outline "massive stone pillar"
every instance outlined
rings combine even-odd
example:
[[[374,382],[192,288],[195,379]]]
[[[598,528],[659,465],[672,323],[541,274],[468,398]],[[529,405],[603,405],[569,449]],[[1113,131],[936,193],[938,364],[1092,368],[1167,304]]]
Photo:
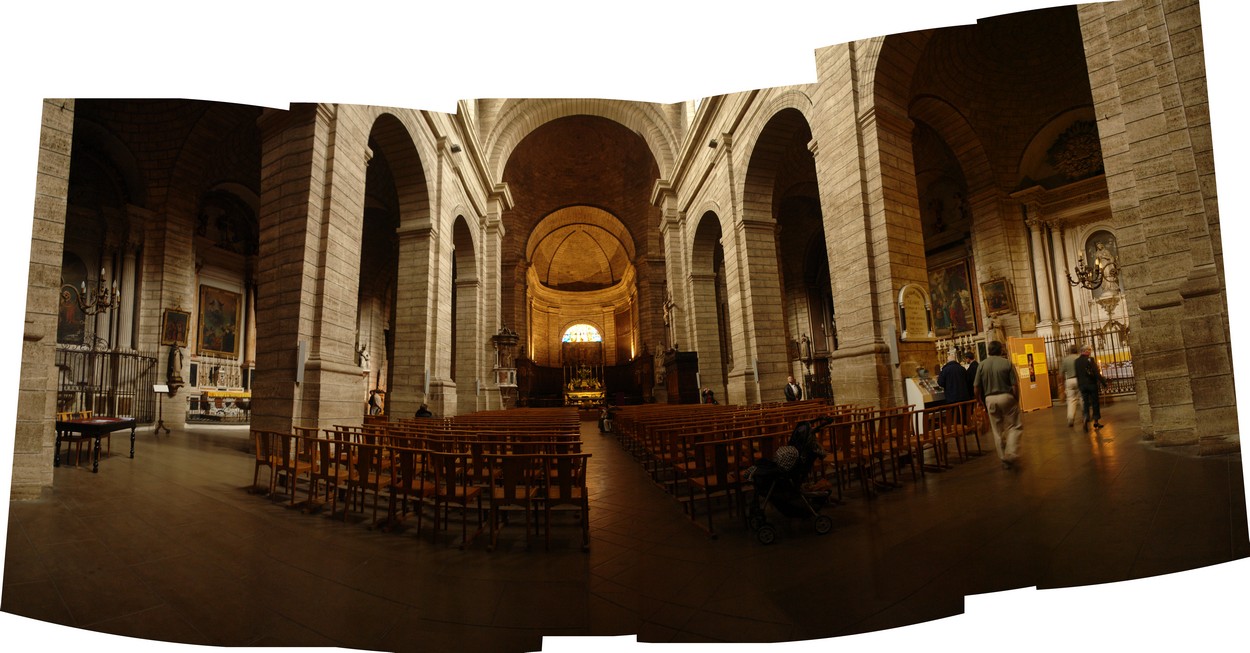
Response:
[[[74,122],[74,100],[50,99],[44,101],[37,173],[32,236],[16,416],[16,427],[11,486],[11,499],[38,498],[52,483],[57,382],[56,355],[57,311],[66,214],[72,137]]]
[[[1120,256],[1120,284],[1129,307],[1132,346],[1143,434],[1161,444],[1198,444],[1205,454],[1239,449],[1229,327],[1206,88],[1198,1],[1133,0],[1080,6],[1079,12]]]
[[[267,111],[260,120],[262,143],[260,226],[260,251],[257,261],[257,371],[251,417],[254,428],[284,430],[294,426],[324,428],[337,424],[359,423],[363,412],[361,370],[355,360],[355,334],[367,134],[358,133],[359,121],[341,119],[342,107],[331,105],[295,105],[289,112]]]

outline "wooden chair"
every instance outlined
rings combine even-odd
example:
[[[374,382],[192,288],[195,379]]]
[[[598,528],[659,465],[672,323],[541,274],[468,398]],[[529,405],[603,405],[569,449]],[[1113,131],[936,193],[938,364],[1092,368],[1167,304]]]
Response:
[[[488,550],[493,551],[497,546],[498,536],[507,511],[524,513],[526,546],[530,547],[531,519],[542,478],[544,455],[533,453],[499,453],[489,456],[490,475],[489,500],[490,543]]]
[[[277,473],[273,475],[274,482],[271,486],[271,496],[276,488],[277,479],[281,476],[290,498],[290,505],[295,505],[297,479],[311,472],[311,454],[307,447],[306,439],[293,434],[274,432],[273,437],[276,442],[273,452],[277,454],[274,467]]]
[[[913,447],[914,453],[922,475],[927,471],[939,471],[949,467],[946,459],[945,442],[942,436],[943,430],[942,422],[943,412],[940,406],[927,408],[915,412]],[[933,454],[933,463],[926,463],[926,450],[931,450]]]
[[[84,434],[70,431],[62,431],[60,435],[60,440],[62,444],[66,445],[66,461],[68,461],[70,445],[73,445],[75,461],[75,466],[81,464],[83,452],[83,444],[89,440]],[[65,421],[77,418],[78,412],[59,412],[57,415],[57,421]]]
[[[316,497],[323,484],[325,488],[324,497],[319,503],[330,503],[330,517],[336,512],[338,494],[347,487],[350,470],[348,463],[348,444],[345,440],[330,438],[313,438],[308,440],[313,451],[312,467],[309,473],[309,497],[306,509],[310,510],[318,504]]]
[[[275,432],[252,429],[251,434],[255,459],[254,476],[252,485],[249,491],[254,493],[259,479],[259,473],[262,468],[267,468],[269,472],[269,481],[266,493],[271,495],[276,490],[277,470],[282,465],[281,446]]]
[[[434,508],[434,535],[436,539],[440,524],[446,530],[451,506],[458,506],[461,510],[462,533],[460,548],[467,548],[471,542],[482,530],[482,500],[483,486],[471,483],[471,454],[457,451],[438,451],[429,453],[429,461],[434,473],[435,490],[433,494]],[[470,503],[477,503],[478,518],[477,525],[471,538],[468,533],[468,515]]]
[[[365,510],[365,497],[368,493],[373,492],[372,517],[370,523],[370,529],[378,524],[378,504],[383,485],[389,483],[389,476],[383,473],[382,462],[384,455],[384,446],[359,442],[348,442],[348,466],[346,506],[343,512],[343,520],[346,521],[349,509],[354,506],[358,496],[361,512]]]
[[[552,511],[571,509],[580,511],[583,539],[582,549],[589,552],[589,501],[586,480],[587,465],[590,457],[589,453],[577,454],[550,454],[545,457],[549,481],[541,495],[541,501],[544,513],[545,537],[546,548],[550,549],[550,539]]]
[[[754,462],[756,450],[754,444],[759,438],[772,436],[747,436],[737,438],[704,440],[695,444],[695,462],[686,477],[691,519],[695,521],[695,490],[701,493],[707,516],[706,530],[711,537],[717,536],[713,523],[713,499],[725,498],[731,507],[735,507],[740,514],[744,512],[743,489],[745,483],[742,472]]]
[[[405,519],[411,505],[417,517],[417,536],[421,531],[425,501],[434,495],[436,487],[428,461],[431,452],[424,450],[405,447],[392,447],[388,457],[391,462],[389,469],[389,505],[386,529],[390,530]]]

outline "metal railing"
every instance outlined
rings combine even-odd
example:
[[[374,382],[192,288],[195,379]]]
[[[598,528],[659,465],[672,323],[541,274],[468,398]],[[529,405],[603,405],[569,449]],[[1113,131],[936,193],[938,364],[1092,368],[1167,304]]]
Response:
[[[156,414],[156,397],[152,386],[158,382],[157,357],[132,352],[81,348],[70,345],[58,345],[56,353],[56,366],[58,370],[57,411],[91,411],[97,415],[134,417],[141,424],[154,423]]]
[[[1132,353],[1128,339],[1128,327],[1112,320],[1098,328],[1088,326],[1045,338],[1045,342],[1052,388],[1056,388],[1063,383],[1059,363],[1067,354],[1069,346],[1089,344],[1093,349],[1092,356],[1098,362],[1101,373],[1110,383],[1099,392],[1104,396],[1136,393],[1136,386]]]

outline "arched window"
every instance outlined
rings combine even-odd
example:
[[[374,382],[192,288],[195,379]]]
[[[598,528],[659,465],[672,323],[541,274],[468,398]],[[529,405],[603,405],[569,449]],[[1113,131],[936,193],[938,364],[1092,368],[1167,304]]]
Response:
[[[565,332],[562,338],[562,342],[602,342],[602,337],[598,329],[591,325],[582,323],[570,326]]]

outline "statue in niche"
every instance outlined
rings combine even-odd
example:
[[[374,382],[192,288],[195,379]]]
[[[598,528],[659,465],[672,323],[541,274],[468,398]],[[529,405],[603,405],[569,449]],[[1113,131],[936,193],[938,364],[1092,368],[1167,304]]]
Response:
[[[1095,244],[1094,263],[1103,272],[1102,294],[1116,294],[1119,290],[1117,261],[1106,241],[1099,241]]]

